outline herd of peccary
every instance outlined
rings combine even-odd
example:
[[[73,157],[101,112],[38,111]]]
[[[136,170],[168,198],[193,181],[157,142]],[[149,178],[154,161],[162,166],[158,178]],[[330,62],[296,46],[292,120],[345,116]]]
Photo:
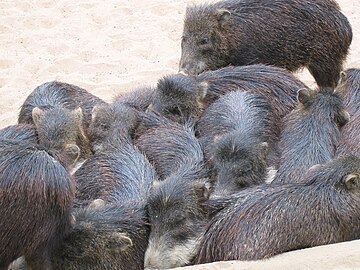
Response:
[[[159,269],[224,260],[254,260],[266,258],[288,251],[360,238],[360,69],[341,70],[352,39],[351,25],[333,0],[236,0],[229,0],[211,4],[189,6],[186,12],[179,73],[160,78],[156,87],[143,87],[119,95],[109,104],[82,88],[66,83],[53,81],[38,86],[27,98],[21,108],[17,124],[0,129],[0,269],[95,269]],[[310,89],[290,72],[306,66],[319,84],[317,89]]]

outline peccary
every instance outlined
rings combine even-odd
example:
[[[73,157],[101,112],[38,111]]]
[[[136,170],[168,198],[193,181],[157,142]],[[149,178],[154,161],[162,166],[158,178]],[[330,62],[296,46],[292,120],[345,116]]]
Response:
[[[154,169],[143,154],[126,138],[119,138],[115,140],[120,144],[117,146],[112,145],[113,149],[107,149],[96,153],[90,158],[75,172],[74,176],[77,182],[77,192],[76,196],[78,201],[83,205],[95,199],[100,198],[106,201],[111,202],[118,200],[146,200],[152,183],[156,178],[156,174]]]
[[[333,88],[321,88],[317,91],[306,89],[302,89],[298,91],[298,97],[299,103],[297,108],[284,118],[284,127],[281,133],[279,145],[281,157],[278,171],[273,183],[283,183],[296,182],[302,177],[303,173],[313,165],[326,162],[334,157],[340,133],[340,128],[348,122],[349,116],[344,107],[342,98],[334,92]]]
[[[133,108],[132,108],[127,105],[120,102],[113,102],[115,103],[105,105],[95,106],[92,113],[92,120],[90,124],[89,131],[89,136],[90,142],[92,146],[93,151],[101,151],[103,144],[111,144],[114,137],[122,137],[124,136],[132,139],[140,120],[138,112]],[[112,134],[111,136],[108,134]]]
[[[302,67],[307,67],[319,86],[328,87],[335,87],[338,82],[343,63],[347,55],[352,39],[352,29],[347,19],[341,12],[337,3],[332,0],[297,1],[289,0],[268,1],[262,0],[257,1],[249,0],[226,0],[211,4],[194,5],[187,8],[186,12],[181,46],[182,50],[179,66],[181,71],[195,75],[207,70],[214,70],[229,65],[234,65],[238,66],[262,63],[283,67],[291,71],[295,71]]]
[[[19,123],[35,124],[39,130],[39,127],[33,118],[35,110],[37,115],[42,111],[46,120],[46,124],[54,123],[54,125],[59,121],[61,121],[69,127],[70,123],[66,123],[64,119],[59,119],[70,111],[74,111],[81,108],[81,118],[78,126],[73,126],[69,129],[78,131],[77,146],[81,149],[80,159],[86,159],[92,154],[88,139],[88,128],[90,123],[92,110],[95,105],[105,104],[105,102],[80,87],[62,82],[52,81],[43,84],[35,88],[31,94],[27,98],[21,108],[18,119]],[[48,132],[50,137],[48,140],[62,140],[62,138],[57,138],[55,134]],[[59,129],[56,135],[60,135],[63,132],[67,132],[67,130],[62,131]],[[64,112],[59,111],[64,110]]]
[[[336,90],[336,91],[339,95],[343,97],[346,110],[350,113],[350,117],[358,111],[360,110],[360,69],[356,69],[352,68],[353,69],[348,69],[345,71],[341,73],[341,77],[339,85]]]
[[[184,166],[163,181],[157,181],[155,182],[148,201],[148,207],[151,229],[148,247],[145,254],[145,268],[158,268],[165,269],[189,264],[197,252],[199,246],[199,242],[204,231],[208,218],[207,208],[203,204],[208,200],[211,190],[211,186],[203,171],[198,167],[194,167]]]
[[[24,255],[27,263],[31,269],[51,269],[50,255],[70,229],[71,217],[71,207],[74,195],[74,185],[70,175],[58,162],[45,151],[34,144],[12,140],[0,139],[0,146],[0,243],[0,269],[6,269],[13,260]]]
[[[203,108],[202,101],[205,98],[207,90],[207,83],[202,83],[198,81],[196,77],[187,76],[180,74],[166,76],[159,80],[156,89],[154,98],[150,108],[164,116],[174,121],[182,123],[196,119],[200,117]]]
[[[304,248],[358,239],[360,234],[360,159],[353,156],[347,156],[332,160],[311,169],[304,176],[303,183],[287,184],[263,188],[263,193],[256,189],[254,194],[247,199],[241,198],[239,202],[230,205],[218,213],[209,224],[200,246],[200,250],[195,260],[197,264],[225,260],[254,260],[266,258],[291,250]]]
[[[83,165],[75,172],[74,176],[77,182],[77,200],[80,205],[85,205],[92,200],[100,198],[106,201],[111,202],[118,200],[132,200],[136,201],[141,200],[146,200],[153,181],[157,176],[154,169],[146,158],[133,144],[132,139],[128,135],[134,124],[138,119],[131,113],[132,109],[124,105],[118,105],[118,109],[122,108],[122,114],[119,109],[117,114],[107,114],[107,107],[103,112],[101,107],[93,116],[93,120],[90,126],[95,126],[102,121],[97,120],[98,116],[102,119],[107,120],[106,116],[111,117],[112,121],[115,125],[108,128],[99,142],[100,146],[91,158],[87,159]],[[124,112],[126,116],[126,124],[119,127],[115,124],[121,122],[124,118]],[[125,125],[129,130],[124,129]]]
[[[358,112],[352,113],[354,114],[350,117],[350,121],[341,129],[340,135],[340,138],[337,146],[336,155],[343,155],[352,154],[360,158],[360,110],[356,111]]]
[[[71,111],[62,107],[55,107],[52,109],[43,111],[38,107],[34,107],[32,114],[32,118],[37,132],[39,143],[42,146],[52,153],[64,166],[70,170],[74,168],[79,158],[83,159],[88,157],[90,153],[88,152],[89,148],[88,141],[83,132],[82,125],[82,113],[81,108]]]
[[[176,171],[181,167],[191,163],[200,163],[204,161],[202,149],[196,137],[195,137],[193,125],[188,122],[184,126],[172,121],[164,119],[160,116],[153,114],[149,117],[154,121],[152,122],[158,121],[157,123],[145,124],[150,128],[145,132],[136,140],[136,144],[145,155],[155,168],[160,179],[164,179]]]
[[[140,111],[146,111],[146,110],[153,101],[155,96],[155,88],[151,87],[140,87],[127,92],[124,92],[119,94],[115,97],[114,102],[119,103],[125,104],[136,109]]]
[[[83,127],[86,134],[91,120],[91,113],[94,106],[96,105],[107,104],[99,98],[93,95],[84,89],[74,85],[62,82],[53,81],[51,82],[47,82],[36,87],[33,91],[27,98],[21,108],[18,119],[18,123],[24,123],[33,124],[32,116],[32,112],[35,107],[39,107],[43,110],[47,110],[59,106],[66,108],[70,110],[74,110],[80,107],[82,109],[83,117]]]
[[[242,188],[261,183],[265,181],[268,165],[277,165],[277,143],[280,131],[279,128],[279,120],[275,116],[270,105],[264,97],[259,94],[237,91],[222,96],[205,110],[197,125],[197,131],[200,138],[203,138],[207,155],[214,164],[215,169],[217,176],[216,186],[214,192],[223,194],[235,192]],[[268,158],[268,151],[271,151],[271,158]]]
[[[259,64],[259,65],[236,67],[228,67],[213,71],[205,72],[196,77],[182,75],[182,74],[167,76],[159,80],[158,86],[156,90],[156,97],[152,105],[154,111],[158,111],[161,114],[178,122],[183,122],[188,119],[197,120],[201,115],[204,109],[220,97],[232,91],[246,91],[263,95],[271,105],[277,117],[282,118],[295,108],[296,102],[296,94],[299,89],[307,87],[293,75],[284,69]]]
[[[144,257],[150,229],[145,216],[144,206],[140,204],[131,205],[115,204],[111,204],[93,208],[91,205],[83,209],[75,209],[74,214],[76,221],[73,226],[72,230],[64,240],[59,248],[53,253],[52,258],[53,269],[58,270],[69,269],[67,270],[87,269],[91,270],[110,269],[126,270],[129,269],[143,269]],[[25,264],[21,261],[20,265],[12,266],[11,270],[23,270],[27,269]]]

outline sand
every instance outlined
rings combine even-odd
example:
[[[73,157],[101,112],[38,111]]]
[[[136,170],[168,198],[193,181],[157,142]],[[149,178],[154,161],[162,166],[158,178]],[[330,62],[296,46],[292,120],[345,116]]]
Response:
[[[153,85],[164,75],[177,72],[180,55],[180,44],[183,20],[186,4],[204,2],[199,0],[148,0],[144,1],[136,0],[109,1],[82,0],[78,1],[62,0],[52,1],[48,0],[20,1],[1,0],[0,5],[0,128],[16,123],[19,108],[29,93],[38,85],[51,80],[58,80],[78,85],[109,102],[118,93],[146,85]],[[351,51],[345,67],[360,67],[360,0],[338,0],[339,4],[352,25],[354,38],[351,47]],[[338,256],[353,252],[355,248],[360,253],[359,241],[333,247],[322,247],[316,254],[324,255],[318,266],[325,260],[339,262]],[[284,267],[276,263],[276,268],[282,269],[297,258],[309,257],[315,263],[311,265],[316,267],[316,260],[310,251],[299,251],[264,263],[254,264],[249,269],[270,269],[273,262],[284,262]],[[314,86],[314,80],[306,70],[297,75],[310,86]],[[198,269],[237,269],[233,263],[223,263],[222,265]],[[345,266],[350,268],[355,265],[355,260],[354,264],[349,263]],[[349,261],[356,259],[349,255]],[[301,269],[314,268],[305,266]]]

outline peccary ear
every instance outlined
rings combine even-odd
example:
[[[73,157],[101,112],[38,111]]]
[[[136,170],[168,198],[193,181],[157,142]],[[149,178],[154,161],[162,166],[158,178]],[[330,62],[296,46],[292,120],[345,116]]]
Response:
[[[96,199],[94,200],[90,203],[88,207],[93,209],[97,209],[103,207],[105,205],[105,201],[101,199]]]
[[[311,101],[315,94],[315,91],[312,90],[307,88],[302,88],[297,91],[297,98],[300,103],[305,104],[310,101]]]
[[[345,184],[347,188],[347,189],[351,190],[356,189],[360,189],[360,175],[358,174],[350,174],[345,177]]]
[[[202,105],[202,103],[207,94],[208,87],[208,83],[206,82],[200,82],[196,90],[196,99],[199,105]]]
[[[32,109],[32,118],[34,123],[36,127],[39,127],[40,123],[40,120],[43,115],[44,115],[44,111],[39,108],[40,107],[36,107]]]
[[[91,121],[95,121],[94,120],[99,112],[100,110],[101,112],[101,106],[94,106],[92,110],[91,117]]]
[[[264,158],[266,158],[267,155],[269,150],[269,144],[267,142],[263,142],[258,145],[258,149],[259,149]]]
[[[115,232],[112,235],[112,239],[110,243],[109,244],[115,248],[119,248],[121,250],[119,251],[124,251],[130,247],[133,246],[133,243],[131,239],[128,234],[125,233]]]
[[[217,8],[216,13],[217,21],[218,19],[219,23],[222,23],[226,21],[230,18],[231,14],[231,12],[225,9],[218,9]]]
[[[73,144],[70,144],[66,145],[64,150],[66,155],[74,162],[79,158],[80,154],[80,149],[77,145]]]
[[[194,189],[195,193],[201,203],[202,202],[208,200],[212,191],[212,185],[207,177],[202,179],[200,179],[194,183]]]
[[[348,121],[349,123],[350,118],[350,114],[345,110],[341,110],[340,109],[339,114],[336,115],[335,118],[336,123],[341,127],[345,125]]]
[[[339,80],[340,83],[345,81],[347,76],[347,75],[345,71],[341,71],[340,74],[340,82]]]
[[[83,115],[82,113],[82,109],[80,107],[71,111],[71,114],[74,118],[75,119],[80,123],[82,123],[82,119]]]

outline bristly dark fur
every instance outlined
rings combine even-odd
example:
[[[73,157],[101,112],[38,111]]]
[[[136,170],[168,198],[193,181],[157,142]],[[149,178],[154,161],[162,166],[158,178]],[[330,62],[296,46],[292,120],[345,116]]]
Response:
[[[38,137],[35,129],[33,125],[25,124],[19,124],[17,125],[12,125],[4,128],[0,130],[0,138],[2,139],[11,140],[15,140],[19,141],[28,142],[32,144],[37,144],[38,142]]]
[[[145,267],[161,268],[164,269],[187,265],[191,262],[197,251],[199,242],[204,232],[204,230],[209,218],[208,208],[203,205],[208,199],[211,191],[211,186],[208,180],[206,171],[198,164],[187,164],[176,171],[163,181],[157,182],[154,185],[149,198],[148,205],[151,230],[148,247],[145,256]]]
[[[343,72],[340,81],[339,85],[336,90],[336,91],[339,95],[343,97],[346,110],[348,111],[350,115],[350,120],[352,116],[355,112],[360,111],[360,69],[351,68],[353,69],[348,69]]]
[[[155,171],[153,167],[146,158],[132,143],[128,137],[116,137],[116,133],[111,137],[115,139],[101,151],[97,152],[82,165],[74,174],[77,184],[77,192],[76,196],[78,204],[86,205],[95,199],[100,198],[108,202],[119,201],[140,201],[144,200],[148,197],[151,186],[156,177]]]
[[[195,261],[196,264],[227,260],[256,260],[270,257],[287,251],[357,239],[360,237],[360,159],[353,156],[348,156],[335,159],[312,169],[305,175],[302,184],[288,184],[273,186],[263,186],[262,192],[257,188],[253,190],[254,194],[246,199],[242,196],[239,201],[229,206],[217,214],[213,220],[208,224],[208,228],[200,245],[200,250]]]
[[[335,156],[336,146],[338,142],[340,134],[340,129],[347,121],[342,98],[333,92],[333,88],[322,88],[318,91],[308,90],[303,91],[304,97],[296,109],[284,118],[284,128],[281,133],[279,146],[281,155],[280,164],[277,174],[273,183],[284,183],[297,182],[303,175],[305,171],[315,164],[323,163],[330,160]]]
[[[277,143],[280,131],[279,128],[279,120],[275,115],[270,105],[264,97],[259,94],[239,91],[235,91],[227,94],[221,97],[207,108],[197,124],[197,133],[200,139],[208,137],[210,139],[203,139],[204,142],[209,142],[205,147],[205,156],[210,157],[214,165],[217,176],[217,181],[215,189],[215,193],[221,193],[223,194],[235,192],[242,188],[261,183],[265,181],[267,169],[268,165],[277,165]],[[271,158],[267,158],[269,150]]]
[[[295,71],[302,67],[307,67],[319,86],[335,87],[338,82],[343,63],[347,55],[352,39],[352,31],[349,21],[341,12],[337,2],[330,0],[298,1],[288,0],[265,1],[261,0],[228,0],[215,3],[189,6],[186,11],[182,41],[182,51],[180,63],[180,70],[190,74],[198,74],[207,70],[215,70],[228,65],[237,65],[237,66],[263,63],[286,68],[291,71]]]
[[[32,108],[39,107],[45,110],[60,106],[72,110],[81,107],[83,114],[83,123],[85,132],[87,132],[91,119],[91,111],[95,105],[106,104],[101,99],[95,96],[84,89],[74,85],[62,82],[52,81],[53,82],[48,82],[38,86],[33,91],[27,98],[21,108],[18,119],[18,123],[24,123],[33,124],[32,115]]]
[[[65,168],[56,161],[43,150],[39,149],[37,145],[26,142],[1,139],[0,144],[0,212],[1,216],[0,225],[0,268],[6,268],[15,259],[24,255],[29,266],[35,269],[51,269],[50,256],[51,252],[61,241],[70,228],[70,214],[74,193],[73,181]]]
[[[353,114],[350,118],[349,122],[346,124],[344,126],[341,130],[340,134],[340,138],[337,145],[336,156],[341,155],[347,155],[352,154],[360,158],[360,110],[356,111],[358,112],[353,113]]]
[[[306,88],[306,85],[285,69],[259,64],[250,66],[236,67],[227,67],[214,71],[205,72],[196,77],[186,76],[179,74],[168,76],[159,81],[156,91],[156,96],[151,107],[160,114],[177,122],[184,123],[189,120],[197,121],[205,109],[216,100],[223,95],[233,91],[246,91],[263,95],[271,105],[277,117],[282,118],[296,107],[296,94],[299,89]]]
[[[99,207],[90,207],[76,209],[73,214],[76,220],[71,231],[60,245],[51,256],[52,265],[54,270],[77,270],[81,269],[98,270],[113,269],[126,270],[130,269],[139,270],[143,269],[144,261],[144,256],[147,245],[150,228],[146,216],[146,212],[143,204],[136,203],[131,205],[120,203],[122,204],[111,204]],[[11,265],[11,270],[27,270],[26,263],[22,260],[17,260],[16,264]]]
[[[155,94],[155,88],[151,87],[140,87],[129,91],[123,92],[117,95],[114,99],[114,103],[119,103],[127,105],[140,111],[146,111],[150,104],[153,102]]]
[[[154,126],[145,132],[137,139],[136,144],[154,166],[158,174],[160,179],[164,179],[179,169],[187,164],[196,163],[200,163],[204,161],[203,153],[200,145],[194,133],[194,128],[192,123],[186,123],[184,126],[170,120],[164,120],[162,121],[160,116],[153,115],[157,124],[149,124],[148,120],[146,126]]]

